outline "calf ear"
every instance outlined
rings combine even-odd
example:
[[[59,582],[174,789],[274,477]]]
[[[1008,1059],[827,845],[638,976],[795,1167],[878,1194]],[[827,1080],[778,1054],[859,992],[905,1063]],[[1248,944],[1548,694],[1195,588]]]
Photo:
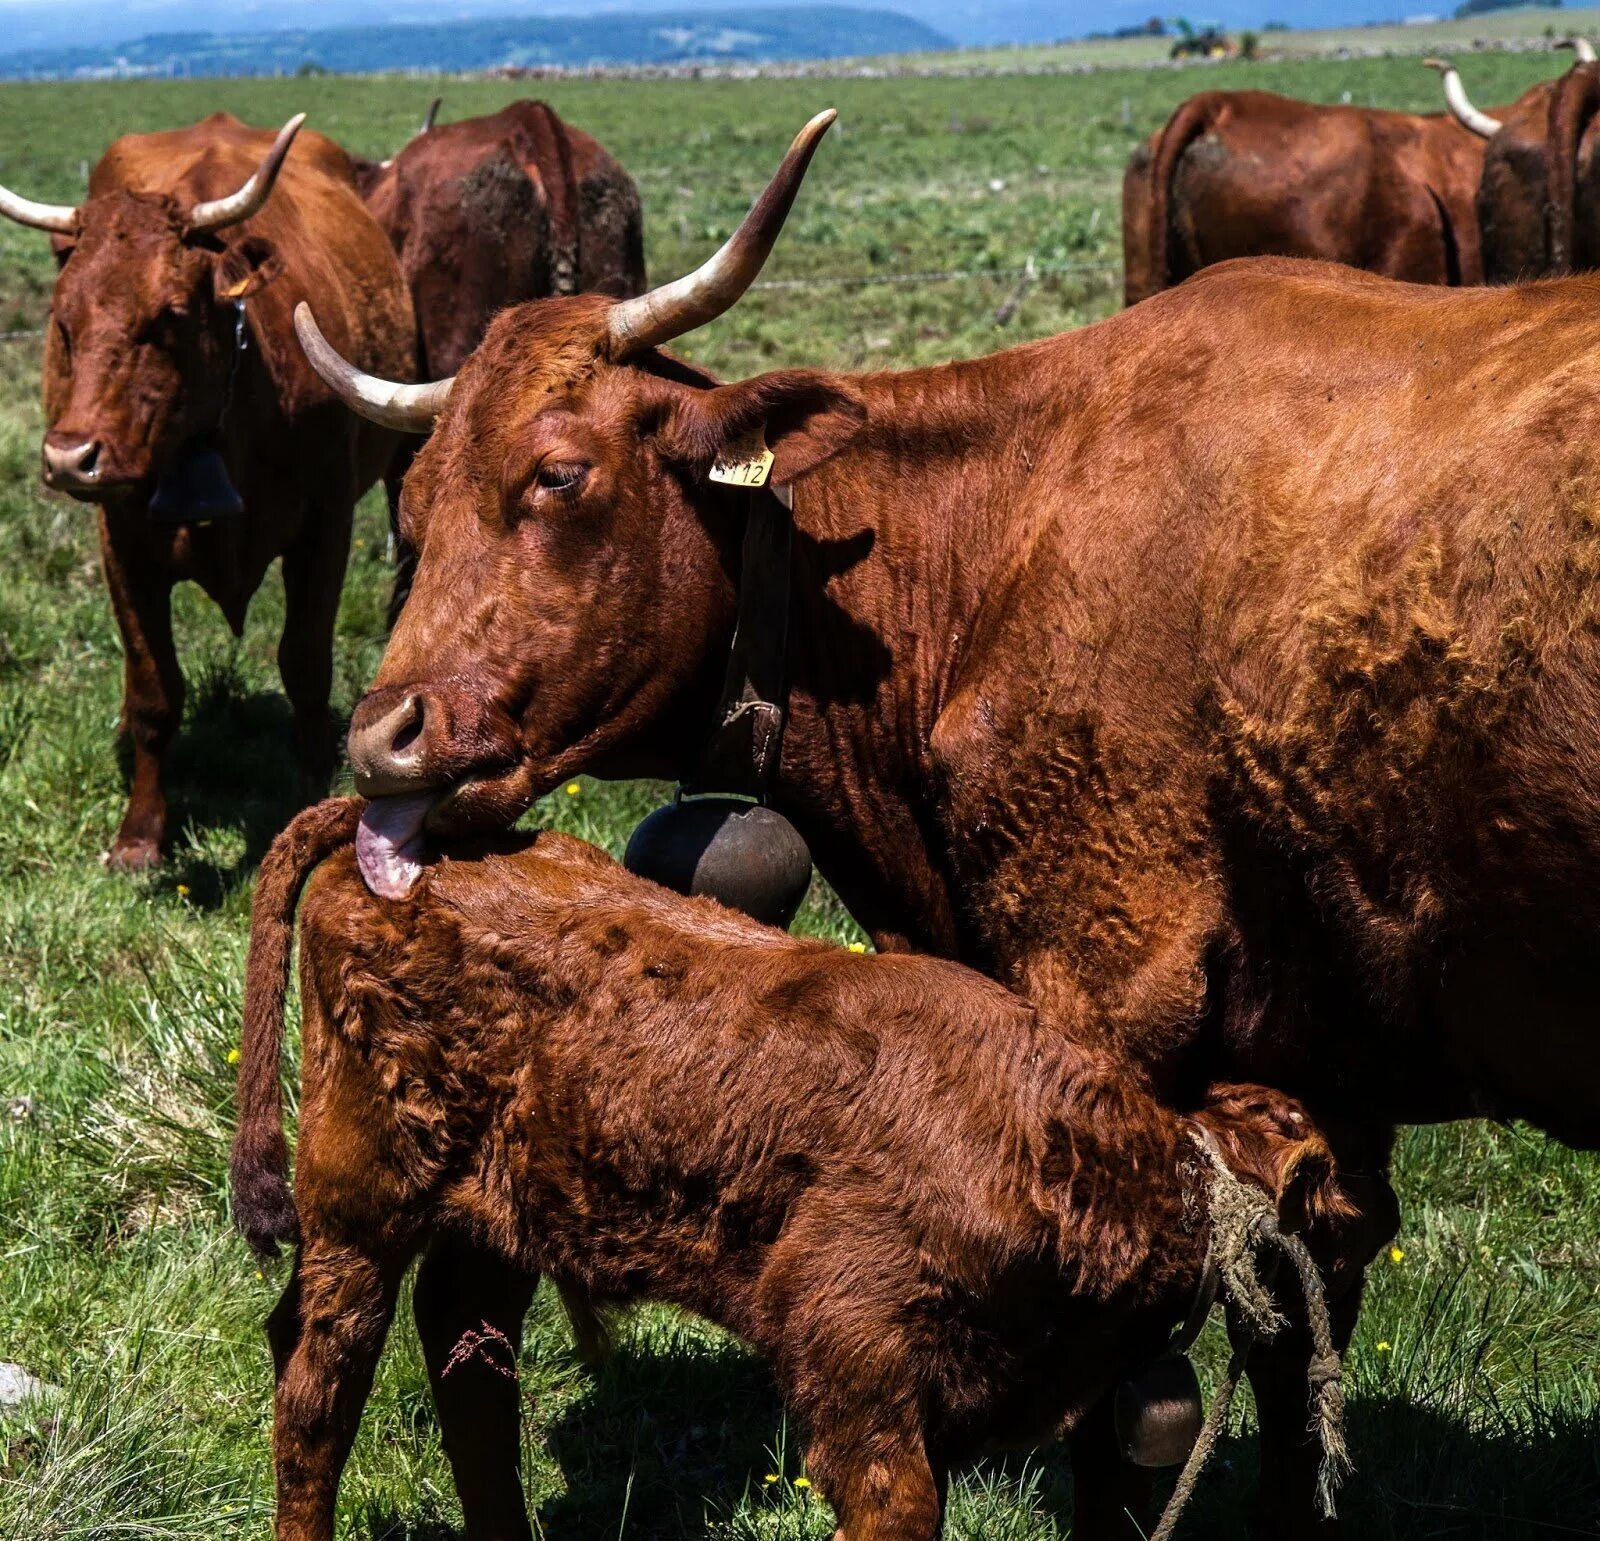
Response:
[[[229,243],[219,256],[214,267],[214,282],[216,295],[220,300],[231,301],[250,297],[275,279],[282,267],[274,244],[264,237],[249,235]]]
[[[1353,1210],[1341,1187],[1331,1147],[1296,1100],[1268,1088],[1242,1084],[1214,1087],[1195,1119],[1214,1135],[1226,1163],[1240,1176],[1264,1188],[1274,1201],[1284,1229],[1300,1231],[1322,1221],[1349,1217]]]
[[[662,452],[699,475],[704,475],[717,458],[746,444],[759,433],[775,457],[769,480],[782,485],[810,473],[858,438],[868,420],[865,406],[851,384],[818,371],[779,371],[736,384],[706,390],[677,392],[657,435]]]

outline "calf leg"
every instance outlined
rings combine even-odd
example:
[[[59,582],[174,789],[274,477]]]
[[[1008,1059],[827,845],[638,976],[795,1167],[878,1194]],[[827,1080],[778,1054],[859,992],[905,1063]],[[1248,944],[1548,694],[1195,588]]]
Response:
[[[418,1273],[413,1303],[445,1449],[455,1479],[469,1541],[530,1541],[531,1531],[520,1480],[520,1399],[515,1367],[525,1318],[538,1277],[519,1271],[492,1254],[456,1239],[440,1238],[428,1249]]]
[[[150,552],[151,530],[111,512],[102,512],[99,525],[102,560],[124,653],[124,690],[121,727],[133,755],[129,801],[121,825],[107,855],[108,865],[119,870],[141,870],[159,862],[167,835],[167,805],[163,779],[165,755],[181,723],[185,685],[174,645],[171,611],[171,578]]]
[[[1155,1528],[1157,1518],[1156,1489],[1159,1473],[1124,1460],[1115,1427],[1113,1397],[1107,1396],[1086,1413],[1070,1436],[1069,1447],[1074,1483],[1074,1541],[1140,1541]]]
[[[833,1541],[937,1541],[942,1533],[948,1475],[931,1464],[921,1432],[908,1430],[865,1434],[837,1448],[827,1435],[815,1440],[808,1451],[807,1468],[834,1508],[838,1524]]]
[[[302,796],[309,801],[324,794],[336,760],[335,739],[329,707],[332,679],[334,630],[348,554],[352,515],[346,508],[339,515],[321,518],[314,512],[295,544],[284,554],[285,622],[278,653],[280,673],[292,708],[302,777]]]
[[[332,1541],[338,1484],[356,1432],[392,1315],[406,1259],[379,1259],[352,1247],[308,1241],[297,1255],[292,1279],[267,1324],[276,1370],[274,1429],[278,1541]]]

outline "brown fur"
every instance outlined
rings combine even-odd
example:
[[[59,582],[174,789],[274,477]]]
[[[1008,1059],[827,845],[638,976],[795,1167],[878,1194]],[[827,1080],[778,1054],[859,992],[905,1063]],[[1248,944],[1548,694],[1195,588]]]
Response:
[[[1415,114],[1307,103],[1261,91],[1211,91],[1189,98],[1131,159],[1123,183],[1125,302],[1131,305],[1203,268],[1234,257],[1275,255],[1329,259],[1408,281],[1435,284],[1480,283],[1483,275],[1474,203],[1484,162],[1484,142],[1445,113]]]
[[[394,453],[396,437],[343,413],[306,361],[292,333],[292,308],[309,297],[330,339],[363,368],[408,378],[415,343],[403,278],[382,233],[360,204],[349,159],[333,142],[302,130],[263,209],[241,225],[210,236],[189,237],[185,217],[195,202],[233,192],[256,168],[275,136],[219,113],[190,128],[120,138],[93,169],[75,236],[54,238],[61,269],[53,296],[43,387],[49,444],[99,440],[100,485],[79,495],[98,504],[101,553],[126,659],[123,722],[133,756],[130,802],[109,856],[116,866],[139,867],[157,860],[169,829],[162,762],[182,716],[183,683],[172,632],[170,590],[181,580],[195,581],[219,606],[236,632],[270,562],[282,556],[287,594],[286,626],[279,656],[307,785],[322,790],[334,756],[328,705],[333,631],[354,503]],[[223,456],[246,506],[243,516],[207,527],[155,525],[146,511],[157,477],[181,446],[215,428],[231,364],[235,289],[245,292],[250,332],[222,435]]]
[[[528,1280],[547,1272],[575,1297],[602,1304],[665,1299],[719,1322],[763,1350],[809,1433],[807,1467],[837,1511],[842,1541],[935,1541],[949,1467],[992,1445],[1034,1441],[1076,1421],[1123,1373],[1152,1357],[1195,1297],[1207,1246],[1202,1182],[1184,1120],[1159,1106],[1142,1082],[979,974],[930,958],[853,956],[636,880],[591,846],[550,833],[450,850],[403,902],[373,899],[345,851],[312,880],[302,911],[303,1096],[297,1178],[300,1230],[294,1277],[274,1318],[279,1541],[331,1538],[336,1487],[405,1264],[425,1246],[464,1242]],[[347,802],[301,815],[269,853],[253,918],[235,1191],[236,1214],[256,1242],[284,1230],[281,1207],[260,1208],[262,1161],[278,1118],[261,1071],[278,1057],[292,896],[306,871],[351,822]],[[1233,1164],[1282,1202],[1318,1215],[1339,1201],[1326,1145],[1292,1102],[1257,1088],[1226,1087],[1199,1114]],[[455,1375],[490,1384],[515,1367],[514,1334],[486,1320],[451,1340],[427,1310],[419,1318],[437,1391]],[[471,1534],[525,1534],[520,1497],[486,1492],[459,1437],[452,1448]]]

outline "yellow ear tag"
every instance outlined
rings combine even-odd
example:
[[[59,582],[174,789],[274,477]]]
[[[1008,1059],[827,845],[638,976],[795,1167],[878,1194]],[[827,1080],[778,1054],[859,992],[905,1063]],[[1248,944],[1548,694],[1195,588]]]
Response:
[[[727,446],[711,467],[709,478],[712,482],[739,487],[760,487],[766,485],[775,457],[773,452],[766,446],[763,433],[758,429],[741,441]]]
[[[222,295],[224,299],[234,300],[244,295],[250,285],[251,277],[247,276],[223,291]]]

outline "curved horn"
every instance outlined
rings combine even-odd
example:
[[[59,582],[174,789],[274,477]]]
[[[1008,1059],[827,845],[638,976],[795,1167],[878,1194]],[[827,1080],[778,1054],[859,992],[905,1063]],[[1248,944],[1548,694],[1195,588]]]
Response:
[[[1423,63],[1441,73],[1447,106],[1454,117],[1466,128],[1481,137],[1489,138],[1498,133],[1502,126],[1501,122],[1475,108],[1467,97],[1458,72],[1448,61],[1427,58]]]
[[[811,119],[795,138],[773,178],[732,235],[718,252],[692,273],[637,297],[616,303],[608,313],[609,353],[614,361],[667,342],[701,326],[727,311],[746,292],[761,270],[786,219],[815,149],[837,114],[830,108]]]
[[[1554,46],[1559,49],[1571,49],[1575,54],[1577,63],[1596,63],[1597,55],[1594,45],[1586,37],[1574,35],[1556,42]]]
[[[0,185],[0,214],[22,225],[55,233],[70,234],[77,230],[78,210],[75,206],[46,204],[23,198]]]
[[[291,118],[283,127],[257,169],[237,191],[223,198],[197,203],[189,214],[188,228],[191,233],[217,230],[247,220],[260,209],[270,194],[292,143],[307,116],[302,112]]]
[[[294,312],[295,331],[312,368],[345,404],[362,417],[394,430],[426,434],[448,401],[454,378],[423,384],[410,384],[390,381],[362,372],[342,357],[323,336],[307,303],[301,300]]]

